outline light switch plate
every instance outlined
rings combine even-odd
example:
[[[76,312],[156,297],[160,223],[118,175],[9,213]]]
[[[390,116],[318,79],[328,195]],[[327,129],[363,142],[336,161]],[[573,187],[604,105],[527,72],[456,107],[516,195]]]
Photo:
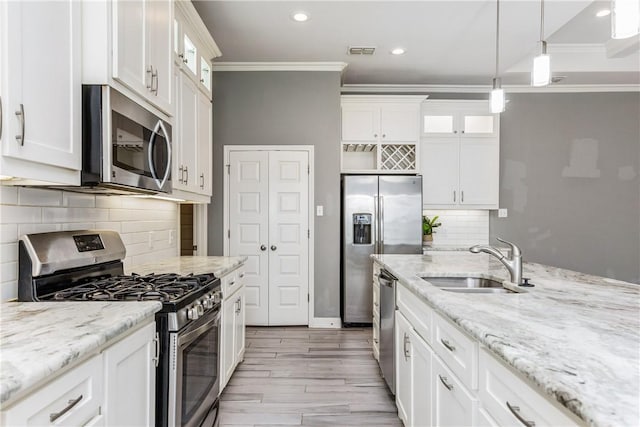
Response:
[[[322,205],[318,205],[317,207],[316,205],[316,215],[319,216],[319,217],[324,215],[323,211],[323,207]]]
[[[498,217],[500,218],[504,218],[508,217],[508,210],[505,208],[503,208],[498,210]]]

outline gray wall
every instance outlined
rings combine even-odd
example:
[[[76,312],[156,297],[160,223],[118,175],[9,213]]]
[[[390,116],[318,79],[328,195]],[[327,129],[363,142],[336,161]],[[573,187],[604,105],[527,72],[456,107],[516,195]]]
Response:
[[[497,212],[492,212],[490,218],[490,234],[512,240],[522,245],[525,260],[633,282],[640,282],[640,93],[583,93],[579,94],[510,94],[507,109],[501,116],[500,206],[509,210],[509,218],[497,218]]]
[[[339,317],[340,186],[339,154],[340,130],[340,72],[299,72],[216,72],[213,77],[214,91],[214,150],[213,201],[208,210],[209,231],[208,250],[210,255],[223,255],[223,247],[223,151],[223,145],[313,145],[315,152],[315,205],[324,205],[324,217],[315,217],[315,317]]]

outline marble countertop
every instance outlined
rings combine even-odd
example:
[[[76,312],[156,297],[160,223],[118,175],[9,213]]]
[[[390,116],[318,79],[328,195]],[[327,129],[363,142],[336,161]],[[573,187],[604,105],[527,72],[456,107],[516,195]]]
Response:
[[[247,260],[246,256],[238,257],[208,256],[183,256],[181,257],[174,257],[151,263],[130,267],[128,273],[136,273],[140,274],[159,273],[195,274],[214,273],[217,277],[221,277],[237,268]]]
[[[161,302],[5,302],[0,305],[0,402],[4,405],[28,393],[31,388],[46,381],[62,369],[97,353],[100,348],[129,329],[154,319],[154,314],[162,308]]]
[[[588,424],[594,426],[637,426],[640,419],[640,285],[633,284],[532,263],[523,264],[524,277],[530,278],[535,287],[519,294],[462,294],[443,291],[423,280],[418,276],[475,276],[507,281],[509,276],[505,267],[487,254],[465,254],[441,252],[432,252],[427,255],[373,255],[413,292],[491,350],[498,357],[528,378],[543,393],[556,400]]]

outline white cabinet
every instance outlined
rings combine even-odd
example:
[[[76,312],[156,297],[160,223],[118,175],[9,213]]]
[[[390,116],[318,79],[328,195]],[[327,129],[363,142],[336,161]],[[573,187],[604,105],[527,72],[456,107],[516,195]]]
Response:
[[[0,424],[10,426],[79,425],[102,426],[155,426],[155,380],[157,353],[157,340],[155,330],[155,322],[151,322],[74,367],[17,401],[2,409],[0,416]]]
[[[173,16],[173,3],[168,0],[113,0],[113,77],[137,93],[169,115],[173,115],[172,100],[172,81],[171,40]]]
[[[476,425],[477,412],[478,408],[478,401],[446,366],[447,366],[442,360],[436,356],[433,360],[432,380],[434,385],[433,402],[433,424],[437,426],[448,427],[473,426]]]
[[[245,343],[245,327],[246,323],[245,312],[244,279],[244,270],[242,266],[241,268],[221,277],[223,298],[222,306],[221,327],[220,372],[220,391],[222,391],[228,382],[237,366],[244,359]]]
[[[498,209],[499,199],[499,116],[488,112],[484,101],[424,101],[422,111],[423,123],[420,153],[421,172],[423,176],[423,207],[428,208],[471,209]]]
[[[372,339],[373,355],[376,360],[379,361],[380,352],[379,349],[380,327],[380,285],[378,281],[378,277],[380,269],[379,264],[374,263],[373,276],[373,288],[372,333]]]
[[[197,180],[197,153],[198,91],[194,82],[185,75],[183,71],[173,70],[176,74],[177,98],[177,125],[174,132],[174,156],[173,185],[175,189],[190,191],[194,191],[197,187],[195,183]]]
[[[212,146],[213,142],[212,121],[212,103],[210,99],[206,94],[200,93],[198,97],[197,118],[197,130],[196,134],[197,148],[197,161],[196,165],[197,177],[196,185],[199,192],[207,196],[212,196]]]
[[[395,392],[399,418],[402,420],[405,426],[412,426],[414,421],[410,418],[412,406],[412,389],[413,375],[411,363],[411,325],[401,313],[400,311],[396,311],[395,316],[395,330],[394,337],[395,341],[394,346],[395,352],[396,374],[396,378],[395,382],[396,388]]]
[[[104,351],[105,394],[104,417],[106,426],[155,426],[155,377],[157,356],[156,351],[157,337],[155,323],[151,323],[115,344]]]
[[[420,103],[425,96],[358,96],[344,95],[341,101],[342,127],[341,168],[342,172],[416,172],[418,168],[418,152],[420,113]]]
[[[79,185],[81,162],[81,3],[71,0],[64,1],[4,2],[0,4],[1,49],[0,66],[0,133],[2,150],[0,162],[0,175],[55,184]]]

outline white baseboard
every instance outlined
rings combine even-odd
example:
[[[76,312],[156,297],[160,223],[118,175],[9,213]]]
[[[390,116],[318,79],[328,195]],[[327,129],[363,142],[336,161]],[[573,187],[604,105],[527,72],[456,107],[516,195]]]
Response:
[[[340,317],[332,318],[327,317],[327,318],[321,317],[323,318],[314,318],[310,319],[309,328],[333,328],[340,329],[342,324]]]

